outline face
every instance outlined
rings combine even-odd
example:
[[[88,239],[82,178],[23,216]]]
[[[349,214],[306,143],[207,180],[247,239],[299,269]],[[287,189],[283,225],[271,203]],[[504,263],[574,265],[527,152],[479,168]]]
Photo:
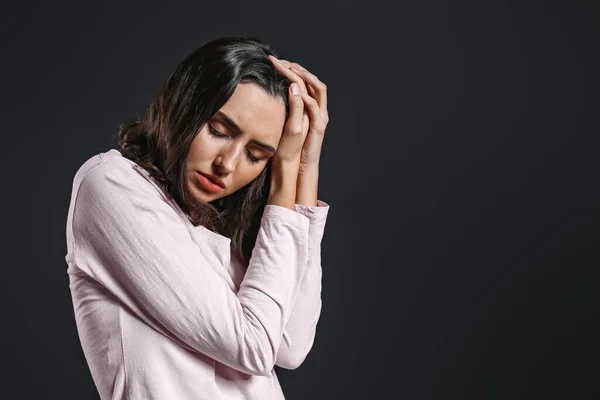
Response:
[[[226,104],[210,118],[195,138],[191,146],[186,167],[186,175],[190,190],[197,199],[203,202],[209,202],[230,195],[249,183],[259,175],[267,165],[269,159],[273,156],[283,132],[285,121],[285,106],[282,98],[273,98],[255,83],[240,83]]]

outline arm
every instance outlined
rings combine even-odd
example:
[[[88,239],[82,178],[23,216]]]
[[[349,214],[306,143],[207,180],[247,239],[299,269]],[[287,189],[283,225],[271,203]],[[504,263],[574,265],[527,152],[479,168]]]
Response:
[[[294,369],[300,366],[305,359],[313,345],[316,331],[316,326],[320,316],[321,308],[321,280],[322,276],[321,259],[321,243],[324,231],[329,205],[319,200],[316,206],[295,205],[295,210],[309,218],[309,229],[308,260],[299,291],[296,297],[291,315],[286,324],[283,334],[283,338],[277,354],[276,365],[288,369]]]
[[[317,196],[320,155],[325,131],[328,121],[326,85],[314,75],[298,64],[270,57],[276,69],[293,82],[300,87],[300,96],[304,104],[302,111],[307,118],[302,119],[303,130],[307,135],[302,145],[296,190],[295,210],[300,214],[306,215],[311,221],[309,229],[309,256],[305,273],[302,280],[301,290],[294,299],[292,316],[287,320],[282,342],[277,355],[277,365],[286,368],[295,368],[301,364],[312,346],[321,307],[321,284],[320,245],[328,209],[328,205],[317,200]],[[311,89],[311,95],[308,94],[307,88]]]
[[[291,301],[299,290],[300,280],[307,261],[309,221],[306,217],[280,206],[268,205],[265,209],[256,244],[244,279],[236,296],[214,269],[191,238],[179,215],[142,177],[135,177],[122,165],[105,161],[90,170],[80,183],[72,218],[75,261],[78,267],[99,282],[144,322],[191,351],[204,354],[230,367],[251,375],[263,375],[271,372],[283,334],[283,328],[291,310]]]

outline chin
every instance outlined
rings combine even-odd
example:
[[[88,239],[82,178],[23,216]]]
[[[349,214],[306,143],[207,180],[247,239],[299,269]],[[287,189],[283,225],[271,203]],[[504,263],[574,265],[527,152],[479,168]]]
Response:
[[[191,191],[193,192],[192,193],[196,199],[204,203],[209,203],[213,201],[218,200],[221,196],[214,194],[206,193],[200,190],[196,189],[195,189]]]
[[[206,192],[196,187],[192,187],[191,191],[193,196],[198,200],[204,203],[209,203],[220,199],[225,197],[229,194],[227,193],[218,193],[218,194]]]

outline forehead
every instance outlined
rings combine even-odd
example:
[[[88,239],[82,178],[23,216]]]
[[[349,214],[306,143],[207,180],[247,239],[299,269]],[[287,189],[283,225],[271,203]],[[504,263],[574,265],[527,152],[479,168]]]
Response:
[[[273,97],[255,83],[239,83],[233,94],[227,102],[220,110],[237,123],[247,137],[261,141],[276,147],[282,134],[283,129],[285,122],[285,106],[283,100],[278,97]]]

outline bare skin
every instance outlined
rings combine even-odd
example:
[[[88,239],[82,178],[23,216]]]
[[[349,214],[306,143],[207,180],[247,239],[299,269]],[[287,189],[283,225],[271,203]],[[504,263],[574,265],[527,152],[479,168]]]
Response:
[[[303,128],[306,132],[306,139],[302,147],[296,187],[296,195],[295,202],[302,205],[313,206],[317,205],[318,192],[319,161],[326,127],[329,120],[327,105],[327,86],[315,76],[299,64],[269,56],[273,63],[280,72],[293,82],[297,83],[301,89],[301,96],[303,100],[303,113],[305,117],[303,121]]]
[[[204,202],[210,202],[234,193],[257,177],[263,170],[274,153],[261,147],[256,141],[277,149],[281,137],[285,121],[285,107],[282,99],[272,97],[259,86],[252,83],[240,83],[231,97],[222,108],[209,119],[192,143],[188,157],[187,168],[187,177],[190,189],[196,198]],[[215,176],[223,181],[225,187],[219,194],[206,191],[198,181],[196,171]],[[243,132],[238,131],[226,122],[226,116],[234,121]]]

